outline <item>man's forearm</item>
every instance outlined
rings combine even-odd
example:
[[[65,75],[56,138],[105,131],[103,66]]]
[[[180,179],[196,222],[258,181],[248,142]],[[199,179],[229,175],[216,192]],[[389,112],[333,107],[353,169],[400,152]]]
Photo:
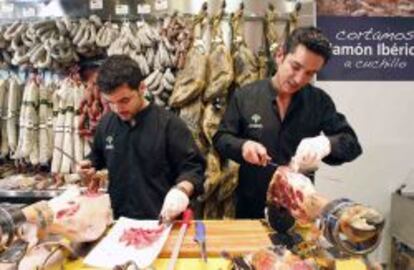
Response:
[[[220,133],[215,135],[213,139],[213,143],[215,148],[219,153],[221,157],[225,158],[229,158],[237,162],[237,163],[241,163],[243,162],[242,151],[242,146],[246,140],[244,139],[239,138],[233,135],[224,133]]]
[[[339,165],[345,162],[349,162],[355,159],[362,153],[362,149],[360,144],[357,138],[351,134],[345,133],[341,133],[336,135],[327,136],[331,144],[331,153],[323,160],[327,163],[333,165]]]

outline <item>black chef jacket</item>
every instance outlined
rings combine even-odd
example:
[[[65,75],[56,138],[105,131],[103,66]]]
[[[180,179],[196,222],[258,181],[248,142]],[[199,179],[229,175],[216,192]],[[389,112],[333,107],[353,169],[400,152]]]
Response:
[[[239,171],[239,184],[236,190],[237,197],[236,214],[237,218],[262,218],[263,214],[267,187],[276,168],[270,166],[264,167],[247,164],[243,159],[241,149],[244,142],[248,140],[259,142],[265,146],[274,163],[288,165],[298,145],[303,138],[317,136],[323,131],[330,141],[332,151],[323,161],[332,165],[338,165],[352,160],[361,154],[362,150],[355,133],[342,114],[338,113],[332,100],[324,91],[311,85],[307,85],[293,96],[283,121],[280,118],[276,101],[277,92],[273,87],[269,78],[247,85],[234,93],[225,114],[213,139],[214,145],[222,157],[233,159],[241,164]]]
[[[109,183],[108,192],[110,196],[115,218],[122,216],[140,219],[156,219],[160,212],[165,195],[172,186],[184,180],[193,182],[195,194],[201,193],[203,188],[205,162],[193,140],[192,136],[185,123],[172,113],[154,104],[151,104],[134,117],[135,123],[132,127],[128,122],[122,121],[115,113],[111,112],[104,116],[100,122],[95,135],[91,153],[89,157],[93,165],[98,169],[106,167],[109,172]]]

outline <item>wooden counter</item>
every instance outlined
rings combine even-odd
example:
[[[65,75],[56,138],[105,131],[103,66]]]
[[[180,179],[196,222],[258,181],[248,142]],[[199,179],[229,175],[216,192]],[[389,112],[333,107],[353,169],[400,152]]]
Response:
[[[179,259],[176,266],[176,270],[198,269],[202,270],[207,269],[228,269],[229,261],[220,257],[220,252],[225,250],[233,255],[246,254],[253,251],[270,246],[271,242],[268,236],[268,229],[258,220],[203,220],[206,228],[206,245],[208,260],[207,264],[200,259],[200,246],[194,241],[195,229],[194,221],[190,226],[187,231],[179,253]],[[175,244],[180,226],[180,224],[175,224],[159,256],[153,265],[155,269],[166,269],[173,248]],[[95,270],[103,268],[94,268],[84,265],[81,259],[74,261],[65,263],[65,269],[72,270]]]
[[[220,257],[220,252],[225,250],[231,253],[232,255],[245,254],[270,246],[271,242],[268,236],[269,230],[258,220],[204,220],[206,228],[206,237],[207,251],[209,259],[206,265],[200,258],[200,246],[193,240],[195,231],[194,228],[194,222],[188,229],[183,243],[180,250],[179,257],[175,270],[185,270],[192,269],[196,270],[221,269],[228,269],[230,262]],[[154,262],[153,267],[158,270],[166,269],[180,226],[177,223],[173,228],[170,235],[161,252],[159,258]],[[341,270],[367,270],[361,260],[354,259],[348,260],[340,260],[336,262],[336,269]],[[94,268],[84,265],[81,259],[74,261],[65,263],[64,268],[68,270],[98,270],[98,268]]]
[[[269,230],[258,220],[203,220],[206,228],[206,243],[207,255],[210,257],[219,257],[221,251],[225,250],[233,255],[238,254],[243,254],[263,248],[271,246],[271,242],[268,236]],[[200,247],[194,240],[195,230],[194,221],[187,231],[184,241],[181,247],[179,256],[182,258],[195,258],[200,256]],[[169,258],[172,250],[176,241],[178,232],[180,227],[179,224],[175,224],[168,239],[163,248],[160,254],[159,258]]]

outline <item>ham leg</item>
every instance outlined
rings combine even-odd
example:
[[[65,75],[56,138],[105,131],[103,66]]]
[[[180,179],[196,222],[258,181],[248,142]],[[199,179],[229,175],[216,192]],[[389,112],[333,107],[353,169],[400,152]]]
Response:
[[[385,221],[383,215],[371,207],[359,204],[346,199],[331,200],[316,191],[311,181],[305,176],[299,173],[294,172],[288,167],[281,166],[276,171],[269,185],[267,193],[267,204],[285,207],[296,220],[298,223],[308,223],[313,222],[318,218],[322,218],[322,222],[332,223],[332,215],[339,223],[339,229],[338,233],[345,235],[349,241],[356,243],[366,241],[380,235]]]
[[[37,203],[33,205],[26,207],[23,212],[28,222],[37,224],[41,227],[45,225],[47,232],[61,234],[73,242],[88,242],[96,240],[104,233],[106,229],[112,222],[112,212],[110,202],[109,195],[104,193],[82,194],[79,188],[71,187],[62,194],[46,203],[46,202]],[[39,210],[41,213],[39,216]]]

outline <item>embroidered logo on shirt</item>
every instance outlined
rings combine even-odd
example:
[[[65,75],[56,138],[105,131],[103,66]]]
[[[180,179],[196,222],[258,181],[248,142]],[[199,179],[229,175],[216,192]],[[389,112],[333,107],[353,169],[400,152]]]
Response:
[[[252,128],[259,129],[263,128],[263,124],[259,123],[261,122],[261,116],[258,114],[256,113],[251,116],[251,121],[253,122],[249,123],[248,128]]]
[[[106,150],[110,150],[114,149],[113,140],[114,140],[113,137],[109,135],[110,136],[107,136],[105,140],[106,142],[105,148]]]

